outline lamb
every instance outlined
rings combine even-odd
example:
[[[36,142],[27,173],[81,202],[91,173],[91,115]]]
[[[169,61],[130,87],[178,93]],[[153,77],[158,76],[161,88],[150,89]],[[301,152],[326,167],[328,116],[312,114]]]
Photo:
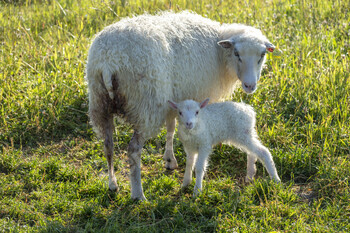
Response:
[[[262,145],[257,136],[256,130],[254,129],[256,120],[254,109],[247,104],[230,102],[216,103],[208,105],[209,98],[200,103],[192,100],[188,100],[178,103],[169,100],[168,102],[171,107],[178,112],[179,125],[178,130],[179,139],[183,144],[187,156],[186,167],[184,176],[183,187],[187,186],[191,183],[193,166],[195,165],[196,181],[194,189],[194,196],[198,195],[202,190],[202,182],[208,161],[209,155],[213,146],[219,143],[225,143],[236,146],[247,153],[247,172],[246,181],[251,181],[256,173],[256,168],[255,163],[258,158],[265,167],[270,175],[276,182],[280,182],[272,157],[268,149]]]
[[[221,101],[231,95],[239,82],[246,93],[252,93],[256,90],[262,67],[265,61],[265,55],[267,51],[273,52],[274,47],[260,31],[252,27],[238,24],[222,24],[186,11],[179,13],[164,12],[154,16],[146,14],[136,17],[124,19],[107,27],[96,35],[89,50],[86,71],[86,79],[88,83],[89,105],[89,115],[92,126],[98,137],[104,140],[104,151],[107,159],[109,179],[109,189],[117,191],[118,187],[114,173],[113,160],[113,138],[114,116],[119,116],[133,126],[134,134],[129,144],[128,153],[130,168],[131,198],[145,200],[141,183],[141,151],[145,141],[159,132],[161,127],[166,123],[167,139],[164,157],[166,168],[173,169],[178,166],[173,152],[173,139],[175,127],[175,113],[167,106],[167,99],[178,101],[191,98],[197,100],[210,97],[213,102]]]

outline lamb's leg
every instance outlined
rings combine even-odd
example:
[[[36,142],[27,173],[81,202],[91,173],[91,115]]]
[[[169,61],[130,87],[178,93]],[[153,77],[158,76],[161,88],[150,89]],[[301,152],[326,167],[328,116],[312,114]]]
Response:
[[[246,182],[251,182],[253,179],[256,173],[256,167],[255,162],[256,164],[257,159],[254,155],[248,154],[247,159],[247,175],[245,179]]]
[[[262,145],[259,145],[261,146],[257,148],[257,150],[256,154],[267,170],[271,178],[275,180],[275,181],[279,183],[280,181],[280,179],[277,172],[272,156],[268,149]]]
[[[174,158],[173,145],[173,140],[175,129],[176,122],[175,117],[171,116],[168,116],[166,119],[167,134],[166,139],[165,153],[163,157],[165,164],[166,169],[168,169],[172,170],[178,167],[178,166],[175,156]]]
[[[202,191],[202,183],[206,168],[209,155],[211,151],[211,148],[200,148],[199,150],[198,157],[196,163],[195,169],[196,175],[196,182],[195,184],[193,196],[195,197],[196,196]]]
[[[267,148],[260,143],[257,139],[253,138],[249,138],[246,142],[246,152],[249,154],[254,154],[250,156],[256,156],[262,163],[268,172],[271,178],[275,180],[276,182],[280,182],[280,179],[277,173],[273,159],[271,154]],[[249,161],[250,165],[251,166],[252,161]]]
[[[187,155],[186,162],[186,166],[185,170],[184,179],[182,187],[184,188],[188,186],[191,183],[192,179],[192,175],[194,164],[195,161],[197,157],[195,152],[192,151],[185,148],[186,154]]]
[[[145,196],[144,196],[142,187],[141,178],[141,154],[142,150],[145,140],[142,135],[137,131],[135,130],[132,138],[129,144],[128,149],[128,153],[130,168],[130,174],[131,194],[131,198],[134,199],[142,200],[146,200]]]
[[[104,127],[105,127],[104,131],[105,135],[104,144],[104,150],[107,161],[108,166],[109,182],[109,189],[113,191],[117,191],[118,187],[114,172],[113,157],[113,133],[114,127],[113,118],[112,114],[106,121]]]

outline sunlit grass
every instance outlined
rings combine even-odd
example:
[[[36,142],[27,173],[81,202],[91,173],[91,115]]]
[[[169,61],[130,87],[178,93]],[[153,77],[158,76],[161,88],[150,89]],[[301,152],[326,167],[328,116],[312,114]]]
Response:
[[[54,232],[145,232],[214,232],[350,232],[349,188],[350,164],[350,96],[349,63],[350,47],[349,40],[350,22],[348,18],[350,6],[347,1],[217,1],[213,0],[199,1],[69,1],[0,1],[0,232],[29,232],[33,231]],[[108,191],[107,168],[102,146],[93,133],[87,118],[87,88],[84,78],[84,72],[88,48],[94,35],[104,27],[123,18],[147,12],[151,14],[170,9],[176,12],[187,9],[224,23],[238,22],[258,27],[278,48],[280,55],[269,55],[256,93],[247,96],[240,89],[231,97],[235,101],[245,101],[257,110],[257,130],[262,141],[271,150],[282,181],[281,186],[271,182],[262,166],[258,164],[258,181],[248,185],[243,183],[246,159],[244,153],[225,145],[216,147],[211,158],[202,193],[197,199],[192,199],[193,185],[187,190],[180,190],[186,160],[181,143],[175,138],[175,153],[181,168],[172,172],[165,171],[161,155],[165,144],[164,132],[144,145],[142,175],[144,191],[148,201],[141,203],[131,202],[126,151],[132,132],[129,126],[117,124],[115,168],[120,190],[117,194]]]

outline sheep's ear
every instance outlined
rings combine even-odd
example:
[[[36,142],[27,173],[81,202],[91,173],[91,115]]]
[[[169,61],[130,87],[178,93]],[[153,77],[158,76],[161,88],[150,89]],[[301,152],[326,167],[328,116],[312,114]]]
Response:
[[[175,110],[179,109],[178,108],[176,103],[169,100],[168,101],[169,106]]]
[[[217,43],[217,44],[223,48],[227,49],[228,48],[232,48],[234,44],[233,41],[227,40],[222,40]]]
[[[265,44],[267,51],[272,52],[275,50],[275,46],[271,43],[269,42],[265,42]]]
[[[200,103],[200,107],[201,109],[205,107],[206,107],[209,102],[210,99],[208,98],[206,99],[202,102]]]

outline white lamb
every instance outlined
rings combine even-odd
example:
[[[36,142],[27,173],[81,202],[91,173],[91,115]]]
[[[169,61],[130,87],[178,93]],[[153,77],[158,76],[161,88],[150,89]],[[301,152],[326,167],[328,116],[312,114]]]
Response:
[[[193,99],[198,100],[210,97],[213,102],[222,100],[231,95],[240,79],[244,92],[251,93],[256,90],[266,52],[273,51],[274,47],[259,30],[252,27],[236,24],[221,24],[193,13],[188,12],[176,13],[167,12],[153,16],[147,14],[132,18],[127,18],[107,27],[96,36],[89,50],[86,74],[89,92],[89,114],[94,131],[104,140],[104,148],[108,164],[109,178],[109,188],[116,191],[118,187],[114,173],[113,160],[113,137],[114,125],[113,118],[115,114],[123,117],[134,129],[134,135],[129,145],[128,153],[130,169],[131,197],[135,199],[145,199],[141,184],[140,156],[144,141],[160,132],[161,127],[166,123],[167,129],[167,140],[164,158],[167,168],[172,169],[177,168],[177,163],[173,153],[173,138],[175,127],[175,114],[167,105],[168,98],[179,102],[185,99]]]
[[[247,172],[246,181],[252,180],[256,172],[255,162],[258,158],[267,170],[271,178],[278,182],[280,182],[272,157],[269,150],[259,142],[255,128],[255,113],[252,107],[242,103],[226,102],[207,105],[210,99],[206,99],[201,103],[191,100],[186,100],[178,104],[168,100],[170,106],[178,112],[178,117],[179,121],[178,132],[179,138],[183,144],[187,157],[186,166],[183,184],[183,188],[189,185],[192,179],[192,172],[195,161],[196,183],[194,189],[194,197],[202,190],[202,181],[206,169],[208,158],[213,146],[219,143],[225,143],[236,146],[247,153]]]

